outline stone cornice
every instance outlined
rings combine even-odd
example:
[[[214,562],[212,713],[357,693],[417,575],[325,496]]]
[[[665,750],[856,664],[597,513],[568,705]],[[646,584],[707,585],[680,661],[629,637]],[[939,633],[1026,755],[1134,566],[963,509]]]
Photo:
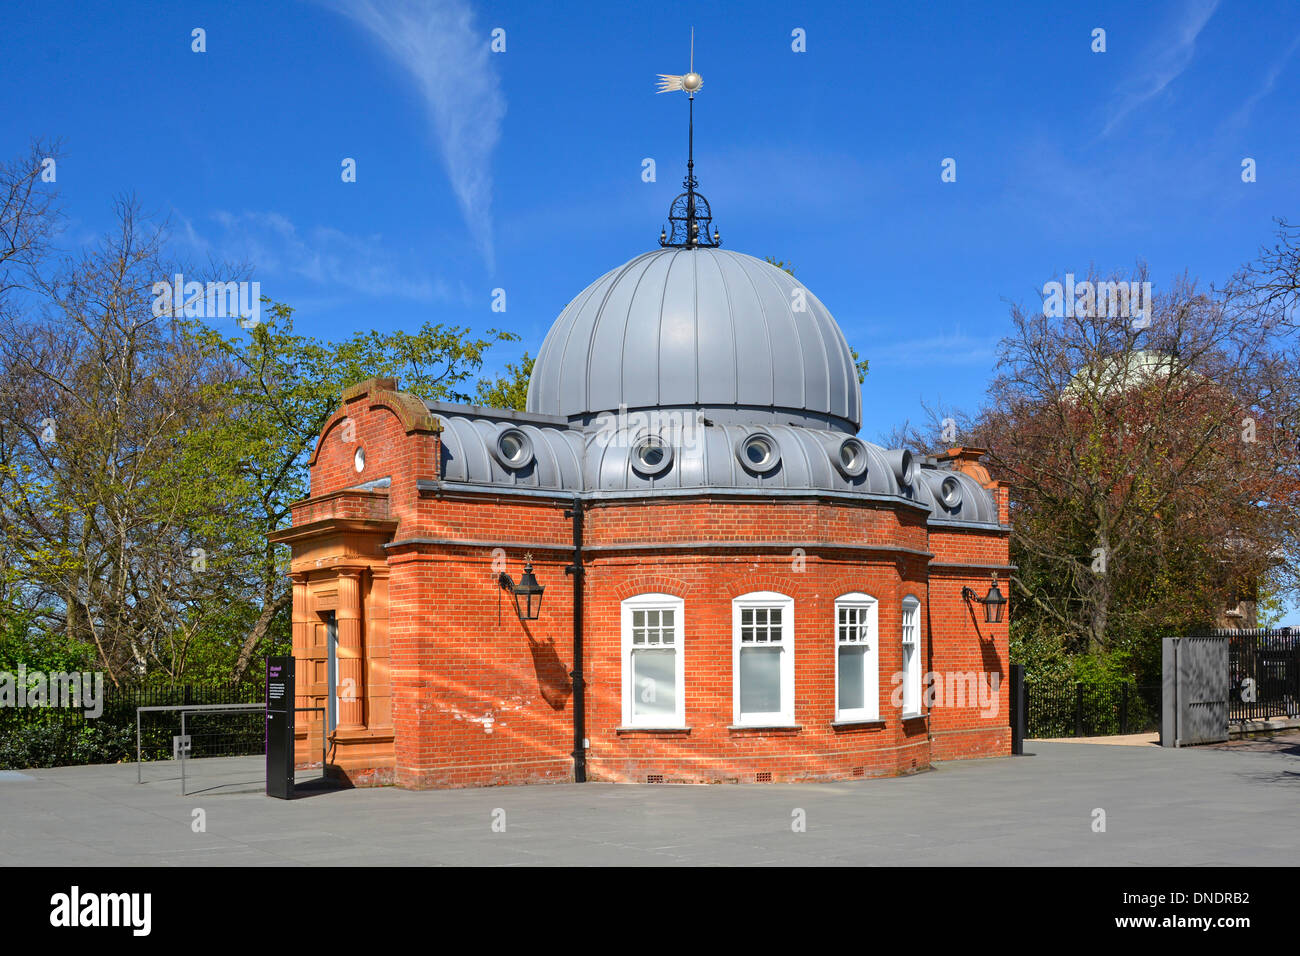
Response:
[[[661,542],[594,543],[583,545],[583,553],[606,553],[660,551],[727,550],[789,552],[796,548],[823,551],[837,550],[879,554],[883,556],[903,555],[930,559],[934,555],[930,552],[901,546],[874,545],[846,542],[812,541],[732,540],[709,541],[704,540],[667,541]],[[525,549],[571,553],[573,544],[557,543],[447,538],[439,537],[413,537],[394,541],[385,545],[386,549],[425,546],[439,547]]]
[[[291,544],[304,539],[315,538],[324,535],[357,532],[392,536],[400,523],[395,519],[331,518],[325,518],[273,532],[266,536],[272,543]]]

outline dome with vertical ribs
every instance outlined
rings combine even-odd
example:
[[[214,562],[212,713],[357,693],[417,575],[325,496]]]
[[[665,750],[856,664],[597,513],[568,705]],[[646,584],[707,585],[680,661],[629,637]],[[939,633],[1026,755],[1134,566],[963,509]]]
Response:
[[[564,309],[544,340],[531,375],[527,411],[562,416],[576,422],[621,409],[697,409],[720,424],[777,422],[857,432],[861,419],[861,392],[852,354],[839,326],[821,301],[788,273],[755,257],[719,248],[667,248],[643,254],[596,280]]]

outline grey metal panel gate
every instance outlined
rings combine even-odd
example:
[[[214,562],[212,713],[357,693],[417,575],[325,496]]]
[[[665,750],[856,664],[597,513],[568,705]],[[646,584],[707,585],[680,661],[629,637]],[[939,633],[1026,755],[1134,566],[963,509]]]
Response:
[[[1228,735],[1229,679],[1228,672],[1228,641],[1227,637],[1198,636],[1163,639],[1163,707],[1161,741],[1163,746],[1182,746],[1227,741]]]

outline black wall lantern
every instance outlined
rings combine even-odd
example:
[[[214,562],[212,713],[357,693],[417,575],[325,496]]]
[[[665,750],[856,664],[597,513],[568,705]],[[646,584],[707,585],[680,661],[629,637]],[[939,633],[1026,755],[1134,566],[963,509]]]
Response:
[[[511,593],[518,618],[522,621],[536,620],[539,615],[544,586],[539,584],[534,574],[531,562],[531,554],[525,554],[524,572],[521,580],[517,585],[510,576],[504,572],[500,573],[498,579],[501,589]]]
[[[986,623],[996,624],[1001,623],[1005,607],[1009,600],[1003,595],[998,586],[997,571],[992,573],[992,581],[991,586],[985,597],[981,598],[969,587],[963,587],[962,592],[963,599],[980,603],[984,605]]]

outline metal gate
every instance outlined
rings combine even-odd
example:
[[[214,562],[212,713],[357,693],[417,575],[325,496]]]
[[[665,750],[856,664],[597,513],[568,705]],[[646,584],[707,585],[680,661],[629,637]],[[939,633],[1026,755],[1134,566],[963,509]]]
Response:
[[[1181,638],[1166,638],[1163,642],[1163,698],[1161,740],[1163,746],[1182,746],[1226,741],[1228,737],[1229,675],[1229,639],[1225,636],[1194,636]]]
[[[1277,717],[1294,717],[1300,714],[1300,632],[1291,628],[1215,632],[1225,635],[1229,641],[1230,721],[1266,720]]]

